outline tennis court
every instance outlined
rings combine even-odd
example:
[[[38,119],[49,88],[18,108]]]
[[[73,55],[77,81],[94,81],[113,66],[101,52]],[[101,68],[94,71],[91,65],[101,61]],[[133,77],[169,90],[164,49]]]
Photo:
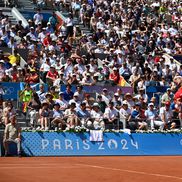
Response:
[[[55,182],[59,181],[64,182],[84,182],[82,181],[89,182],[103,181],[106,182],[145,182],[175,182],[182,181],[182,156],[136,156],[132,157],[124,156],[120,157],[115,157],[30,157],[25,157],[20,158],[14,157],[0,158],[0,182],[7,182],[11,181],[16,182],[32,182],[30,181],[39,182]]]

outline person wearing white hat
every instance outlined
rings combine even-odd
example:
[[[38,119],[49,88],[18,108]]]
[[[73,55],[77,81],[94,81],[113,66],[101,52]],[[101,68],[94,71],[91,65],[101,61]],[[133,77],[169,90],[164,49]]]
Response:
[[[114,104],[115,108],[116,106],[120,107],[121,105],[121,101],[118,93],[116,92],[113,97],[112,100]],[[118,108],[117,107],[117,109],[118,109]]]
[[[53,27],[52,27],[50,22],[48,22],[47,25],[46,29],[46,33],[50,33],[50,34],[54,33],[54,31]]]
[[[110,100],[112,100],[112,98],[110,94],[107,89],[108,88],[103,88],[102,92],[101,96],[102,94],[102,100],[104,100],[108,106]]]
[[[79,93],[77,92],[75,92],[73,96],[73,100],[72,98],[69,102],[69,106],[73,101],[76,105],[76,109],[78,109],[80,105],[81,102],[80,101],[78,97],[79,97]]]
[[[55,103],[58,103],[60,106],[60,110],[65,111],[63,110],[67,109],[68,105],[68,103],[64,98],[64,92],[60,91],[62,92],[59,92],[59,96],[58,99],[55,100]]]
[[[109,78],[111,80],[116,84],[120,83],[119,82],[120,76],[117,68],[115,66],[113,69],[113,72],[110,73]]]
[[[83,78],[81,84],[83,85],[87,85],[88,86],[92,85],[93,81],[93,80],[90,73],[88,73],[87,72],[86,77]]]
[[[154,102],[153,104],[152,102],[148,104],[148,108],[145,112],[145,116],[151,130],[155,129],[155,126],[159,126],[159,128],[163,130],[164,126],[164,124],[159,118],[157,112],[154,108]]]
[[[50,69],[47,74],[46,76],[46,80],[48,84],[52,86],[54,83],[54,82],[58,77],[58,73],[55,68],[53,64],[52,66],[51,64]]]
[[[143,99],[146,104],[148,101],[148,97],[146,93],[145,95],[145,89],[146,88],[143,87],[139,88],[139,93],[134,97],[139,100],[141,97]]]
[[[175,95],[171,92],[171,88],[167,88],[166,93],[163,94],[161,99],[161,103],[164,104],[165,104],[166,101],[172,101],[174,96]]]
[[[123,124],[123,128],[124,130],[127,126],[127,121],[129,118],[131,114],[131,110],[128,106],[128,102],[126,100],[122,102],[122,107],[119,112],[120,116],[120,120]]]
[[[100,107],[98,103],[95,103],[92,105],[92,109],[90,113],[91,117],[91,122],[93,123],[86,123],[91,125],[88,126],[90,127],[94,127],[94,129],[105,128],[105,125],[103,121],[103,114],[100,110]]]

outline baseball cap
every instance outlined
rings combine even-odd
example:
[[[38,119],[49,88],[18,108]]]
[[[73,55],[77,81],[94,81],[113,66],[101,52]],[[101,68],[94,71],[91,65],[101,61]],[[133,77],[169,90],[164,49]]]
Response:
[[[124,105],[128,105],[128,103],[125,99],[122,103]]]
[[[140,102],[136,102],[135,105],[136,106],[140,106],[142,104]]]
[[[73,96],[79,96],[79,95],[76,91]]]
[[[154,104],[153,103],[149,103],[148,106],[154,106]]]
[[[119,94],[117,93],[115,93],[114,96],[119,96]]]
[[[61,91],[60,93],[59,91],[59,95],[63,95],[65,93]]]
[[[94,103],[93,106],[94,107],[100,107],[98,103]]]
[[[166,105],[170,106],[168,105],[170,105],[170,101],[166,101],[165,104]]]

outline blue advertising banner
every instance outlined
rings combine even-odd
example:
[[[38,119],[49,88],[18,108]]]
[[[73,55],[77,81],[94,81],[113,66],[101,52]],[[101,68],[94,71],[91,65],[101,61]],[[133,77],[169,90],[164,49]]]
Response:
[[[18,91],[20,90],[20,83],[16,83],[10,82],[12,83],[8,82],[2,82],[0,86],[2,88],[3,92],[2,97],[3,95],[3,99],[8,100],[13,99],[11,100],[16,100],[17,98]]]
[[[160,96],[166,92],[167,88],[170,88],[167,86],[151,86],[147,87],[146,91],[148,98],[149,101],[152,97],[155,97],[156,99],[156,103],[159,104],[160,98]]]
[[[18,99],[18,95],[19,91],[24,89],[24,87],[25,83],[21,82],[17,83],[11,82],[1,82],[0,85],[0,89],[1,89],[3,93],[2,94],[3,99],[6,100],[16,100]],[[40,84],[38,83],[36,84],[31,84],[32,89],[36,90],[37,91],[39,90],[39,86]],[[46,84],[44,84],[45,90],[46,92],[48,89],[48,85]]]
[[[89,93],[101,93],[103,90],[103,88],[107,88],[108,92],[112,95],[114,95],[115,92],[116,94],[117,89],[120,88],[122,89],[122,93],[124,94],[128,93],[132,94],[133,93],[133,89],[132,87],[128,87],[112,86],[103,86],[105,87],[101,86],[83,86],[83,90],[84,90]],[[61,85],[61,91],[65,91],[66,89],[66,85]],[[76,90],[76,86],[72,86],[72,91],[74,92]]]
[[[34,11],[35,12],[30,11],[20,11],[20,12],[24,18],[28,20],[29,19],[31,19],[32,20],[34,15],[38,12]],[[41,12],[43,16],[43,20],[46,21],[48,21],[50,16],[53,15],[49,12],[45,12],[43,11]]]
[[[22,132],[22,148],[24,152],[27,156],[94,156],[113,155],[117,156],[128,155],[182,155],[182,134],[133,134],[129,135],[124,133],[104,133],[104,142],[90,142],[90,133],[84,133],[54,132]]]

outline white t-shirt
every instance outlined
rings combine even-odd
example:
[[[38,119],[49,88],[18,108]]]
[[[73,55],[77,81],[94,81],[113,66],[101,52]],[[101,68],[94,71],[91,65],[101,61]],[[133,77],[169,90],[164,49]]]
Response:
[[[127,118],[131,113],[131,109],[127,108],[129,109],[126,110],[122,108],[121,108],[119,112],[120,114],[120,118],[124,116],[125,117]]]
[[[34,18],[34,22],[37,26],[39,22],[41,23],[43,19],[43,15],[41,14],[36,13],[33,18]]]
[[[118,112],[115,108],[111,109],[109,107],[107,108],[106,109],[104,115],[106,118],[111,119],[118,117]]]
[[[91,118],[97,119],[98,120],[102,119],[102,112],[98,111],[100,112],[96,112],[95,110],[91,110],[91,114],[90,112],[91,116]]]
[[[44,71],[45,72],[49,71],[50,70],[50,66],[48,64],[44,63],[43,63],[40,69]]]
[[[161,118],[164,113],[165,117],[165,121],[168,123],[171,122],[171,117],[172,119],[173,113],[171,109],[170,108],[167,112],[166,109],[167,108],[164,107],[160,108],[160,113],[159,114]]]

